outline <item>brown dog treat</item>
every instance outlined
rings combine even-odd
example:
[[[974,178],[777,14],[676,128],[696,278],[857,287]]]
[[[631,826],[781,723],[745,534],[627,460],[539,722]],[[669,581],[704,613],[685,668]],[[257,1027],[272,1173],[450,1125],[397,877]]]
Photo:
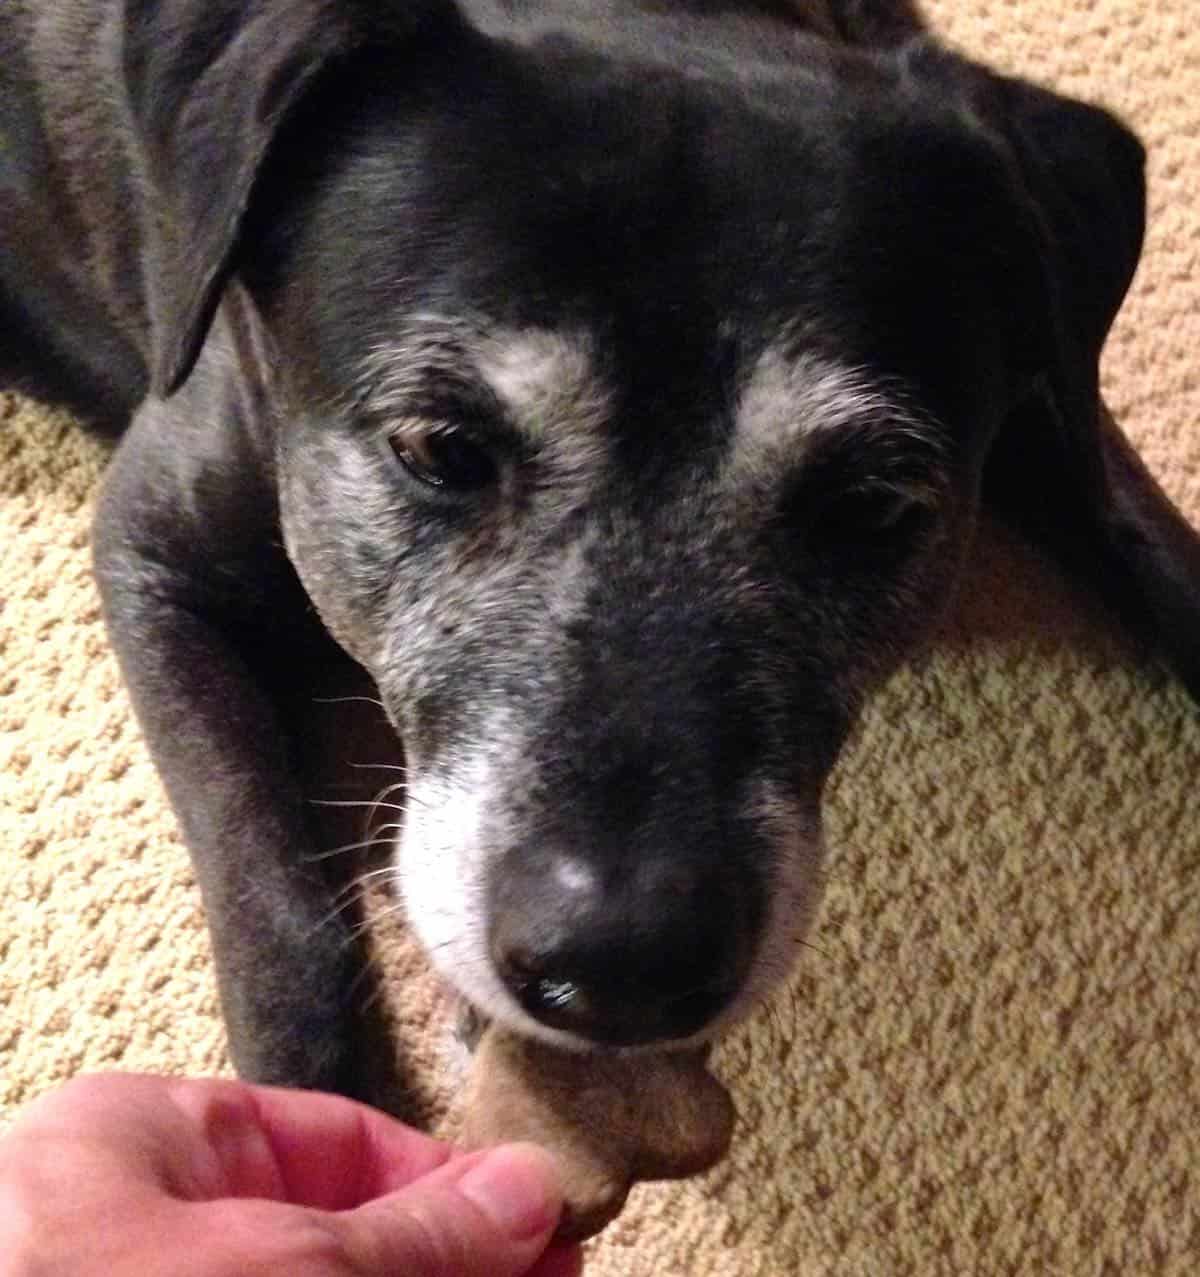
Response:
[[[729,1093],[706,1068],[705,1052],[643,1054],[620,1056],[567,1053],[505,1033],[493,1025],[485,1030],[475,1051],[462,1131],[463,1142],[471,1148],[511,1141],[532,1141],[558,1157],[564,1174],[566,1205],[557,1236],[575,1242],[596,1234],[619,1213],[634,1182],[641,1180],[684,1178],[707,1170],[725,1154],[730,1142],[735,1115]]]

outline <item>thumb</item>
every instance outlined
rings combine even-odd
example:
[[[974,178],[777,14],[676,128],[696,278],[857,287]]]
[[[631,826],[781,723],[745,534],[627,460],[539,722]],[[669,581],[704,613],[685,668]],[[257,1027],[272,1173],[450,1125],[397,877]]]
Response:
[[[548,1245],[562,1210],[562,1190],[557,1165],[549,1153],[531,1144],[514,1144],[459,1158],[400,1190],[342,1215],[346,1247],[364,1277],[400,1273],[408,1277],[520,1277],[531,1270]]]

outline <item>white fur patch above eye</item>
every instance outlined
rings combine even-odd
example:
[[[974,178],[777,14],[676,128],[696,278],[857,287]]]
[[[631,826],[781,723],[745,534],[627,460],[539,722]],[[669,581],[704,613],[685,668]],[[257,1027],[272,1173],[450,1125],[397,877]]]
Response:
[[[597,372],[593,341],[584,333],[531,328],[519,330],[491,332],[476,355],[477,369],[523,433],[537,444],[561,438],[575,447],[602,447],[604,430],[610,411],[611,395]]]
[[[612,391],[599,369],[594,340],[583,329],[505,328],[482,319],[421,312],[409,316],[397,338],[371,348],[364,357],[358,382],[360,402],[383,421],[421,415],[430,392],[443,383],[480,384],[501,404],[510,425],[538,452],[550,457],[563,474],[584,476],[596,473],[607,457],[607,430],[612,404]]]
[[[774,346],[764,352],[746,380],[739,401],[736,426],[728,466],[730,480],[767,479],[801,462],[806,444],[821,436],[875,419],[896,424],[897,428],[929,433],[926,426],[886,387],[872,380],[868,372],[806,352],[793,358]]]

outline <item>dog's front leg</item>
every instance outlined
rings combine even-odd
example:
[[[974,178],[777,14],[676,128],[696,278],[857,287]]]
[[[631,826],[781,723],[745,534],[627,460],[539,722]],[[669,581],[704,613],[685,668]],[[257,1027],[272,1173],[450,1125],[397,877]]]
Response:
[[[340,860],[317,857],[312,812],[303,797],[297,744],[288,734],[284,705],[322,694],[309,680],[316,662],[330,651],[277,541],[270,484],[248,438],[235,426],[205,427],[175,400],[145,406],[114,456],[96,519],[95,560],[108,626],[142,728],[191,851],[211,931],[220,993],[234,1064],[245,1077],[273,1083],[334,1090],[397,1110],[405,1106],[385,1028],[362,1007],[372,1002],[358,920],[329,870]]]

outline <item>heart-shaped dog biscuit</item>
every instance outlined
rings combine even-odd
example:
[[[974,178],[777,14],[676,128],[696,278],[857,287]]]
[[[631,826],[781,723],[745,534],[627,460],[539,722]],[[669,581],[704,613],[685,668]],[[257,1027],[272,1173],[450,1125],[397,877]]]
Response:
[[[633,1184],[639,1180],[676,1179],[701,1173],[719,1161],[729,1147],[735,1115],[730,1095],[706,1067],[706,1051],[614,1055],[563,1052],[507,1033],[492,1025],[484,1031],[475,1050],[462,1131],[463,1142],[471,1148],[511,1141],[533,1141],[560,1159],[567,1199],[557,1236],[580,1241],[597,1233],[619,1213]]]

